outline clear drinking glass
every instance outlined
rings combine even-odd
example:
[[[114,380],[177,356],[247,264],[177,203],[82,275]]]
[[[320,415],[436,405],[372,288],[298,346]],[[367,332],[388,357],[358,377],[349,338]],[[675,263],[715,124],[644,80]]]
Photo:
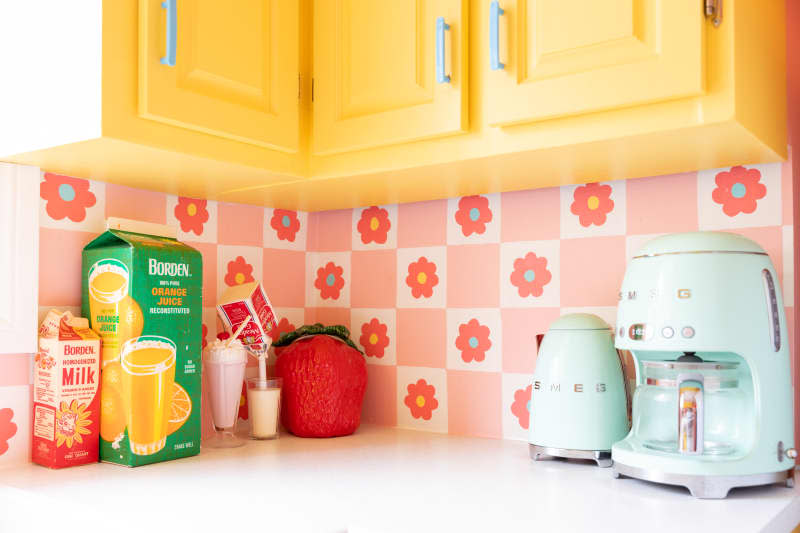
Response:
[[[282,378],[268,379],[263,379],[256,377],[247,379],[247,400],[250,425],[250,438],[264,440],[279,438],[280,402],[282,383]]]
[[[212,419],[216,432],[215,436],[203,442],[203,445],[216,448],[229,448],[241,446],[246,442],[234,435],[236,421],[239,408],[247,358],[247,353],[244,347],[238,342],[234,342],[230,347],[222,343],[212,345],[207,351],[204,360],[204,371],[207,380]]]

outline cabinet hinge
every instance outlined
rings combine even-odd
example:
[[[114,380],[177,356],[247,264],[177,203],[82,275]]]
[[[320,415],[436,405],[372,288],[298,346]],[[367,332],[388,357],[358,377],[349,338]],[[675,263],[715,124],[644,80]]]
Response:
[[[715,27],[719,27],[722,21],[723,13],[723,0],[704,0],[704,13],[706,17],[711,19]]]

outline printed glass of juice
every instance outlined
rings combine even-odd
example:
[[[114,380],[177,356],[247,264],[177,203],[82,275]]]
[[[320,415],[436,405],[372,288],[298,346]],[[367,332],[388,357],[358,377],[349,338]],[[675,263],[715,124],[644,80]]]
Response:
[[[131,452],[137,455],[151,455],[161,450],[165,446],[171,409],[175,373],[176,351],[176,344],[169,339],[161,336],[145,335],[128,340],[121,348],[122,383],[129,441]]]
[[[121,345],[131,336],[129,331],[122,331],[126,322],[125,317],[129,315],[130,300],[128,296],[129,282],[129,271],[125,264],[115,259],[108,258],[98,261],[89,270],[89,295],[90,321],[102,339],[101,358],[103,367],[119,358]]]

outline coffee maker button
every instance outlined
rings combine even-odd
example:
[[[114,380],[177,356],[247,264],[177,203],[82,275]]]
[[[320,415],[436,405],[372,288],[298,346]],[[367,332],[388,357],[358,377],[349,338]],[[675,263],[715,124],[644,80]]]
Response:
[[[674,335],[674,329],[668,326],[665,326],[661,331],[661,336],[667,339],[671,339]]]
[[[685,326],[681,331],[682,336],[685,338],[690,339],[688,338],[693,338],[695,334],[695,330],[691,327],[689,326]]]

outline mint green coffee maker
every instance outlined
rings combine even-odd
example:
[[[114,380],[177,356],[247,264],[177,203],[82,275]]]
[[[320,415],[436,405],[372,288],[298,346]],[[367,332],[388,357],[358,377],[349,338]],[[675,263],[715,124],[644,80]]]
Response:
[[[783,482],[793,487],[794,457],[793,398],[787,328],[781,292],[774,267],[764,249],[750,240],[730,232],[697,232],[659,236],[644,246],[629,263],[621,288],[616,327],[616,348],[632,351],[636,373],[631,432],[612,447],[614,477],[622,476],[687,487],[692,495],[699,498],[725,498],[731,488]]]

